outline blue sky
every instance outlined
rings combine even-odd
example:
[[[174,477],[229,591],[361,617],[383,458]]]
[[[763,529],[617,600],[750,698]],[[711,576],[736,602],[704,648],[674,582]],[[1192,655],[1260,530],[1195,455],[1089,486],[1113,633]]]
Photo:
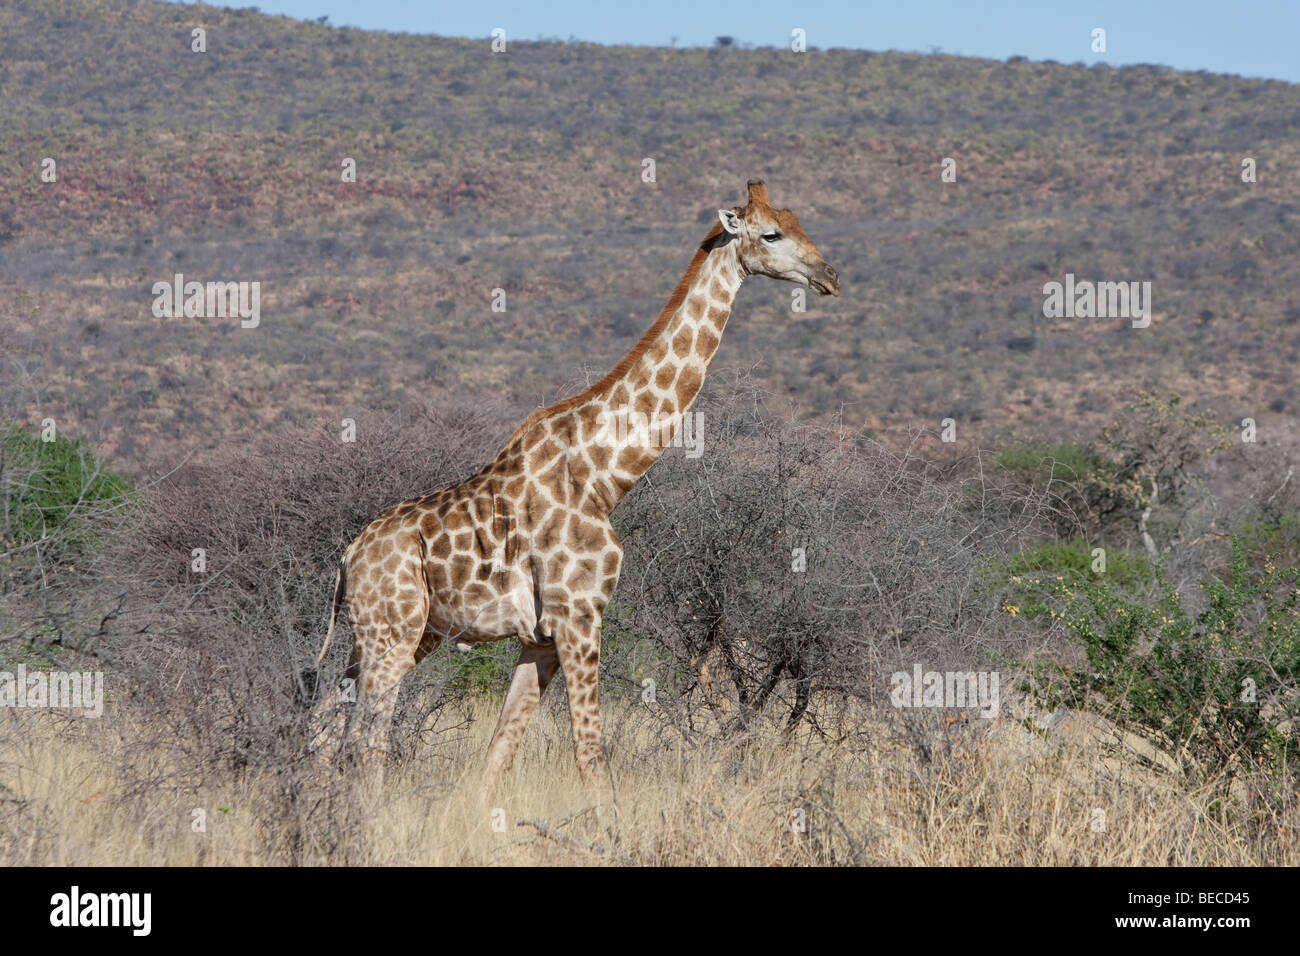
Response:
[[[708,46],[723,34],[756,46],[787,46],[792,28],[805,29],[809,46],[947,52],[1004,59],[1014,54],[1063,62],[1158,63],[1180,68],[1300,81],[1300,0],[985,0],[860,0],[856,2],[775,2],[771,0],[648,0],[602,0],[534,0],[528,2],[400,0],[256,0],[260,10],[310,20],[327,14],[332,24],[370,29],[484,38],[495,27],[505,28],[508,39],[569,38],[611,44]],[[1107,30],[1107,53],[1092,52],[1091,32],[1096,26]],[[220,5],[237,7],[254,5],[237,2]]]

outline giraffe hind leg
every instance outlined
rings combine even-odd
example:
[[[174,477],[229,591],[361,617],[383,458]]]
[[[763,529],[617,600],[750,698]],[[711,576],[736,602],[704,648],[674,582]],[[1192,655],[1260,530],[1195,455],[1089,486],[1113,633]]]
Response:
[[[401,680],[418,661],[437,644],[437,638],[427,630],[427,600],[418,600],[414,587],[403,586],[411,582],[405,582],[390,590],[393,598],[368,606],[352,606],[352,613],[356,669],[356,707],[349,734],[350,740],[360,745],[358,755],[363,767],[373,756],[387,754],[391,749],[391,725]]]
[[[332,764],[337,761],[347,738],[348,725],[351,714],[350,705],[356,701],[356,691],[359,665],[355,641],[349,655],[349,663],[342,680],[331,689],[327,695],[316,703],[313,709],[309,726],[309,741],[308,752],[315,755],[319,761],[325,764]]]
[[[526,645],[522,648],[489,750],[485,783],[487,789],[493,789],[500,778],[510,767],[527,727],[536,708],[558,668],[558,658],[554,643]]]

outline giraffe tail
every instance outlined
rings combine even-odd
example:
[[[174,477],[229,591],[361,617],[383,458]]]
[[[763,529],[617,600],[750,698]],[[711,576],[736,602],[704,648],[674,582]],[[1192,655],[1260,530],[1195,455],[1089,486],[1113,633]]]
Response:
[[[319,667],[329,647],[337,620],[338,612],[342,603],[346,586],[345,567],[341,562],[337,570],[332,603],[330,620],[326,636],[316,659],[316,666]]]
[[[340,609],[345,595],[346,585],[345,565],[341,561],[337,570],[332,601],[330,619],[325,638],[316,658],[315,665],[301,670],[299,677],[299,700],[308,706],[315,701],[319,668],[330,645]]]

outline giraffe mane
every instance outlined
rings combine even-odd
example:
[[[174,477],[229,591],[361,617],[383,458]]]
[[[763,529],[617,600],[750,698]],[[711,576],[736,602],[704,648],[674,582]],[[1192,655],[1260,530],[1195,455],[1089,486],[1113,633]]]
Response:
[[[538,409],[528,416],[512,434],[506,443],[506,448],[540,421],[553,415],[559,414],[583,403],[625,375],[650,347],[684,301],[705,260],[714,247],[714,242],[723,231],[721,223],[717,222],[699,245],[685,273],[673,291],[658,317],[638,342],[615,367],[596,383],[582,392],[552,405]]]

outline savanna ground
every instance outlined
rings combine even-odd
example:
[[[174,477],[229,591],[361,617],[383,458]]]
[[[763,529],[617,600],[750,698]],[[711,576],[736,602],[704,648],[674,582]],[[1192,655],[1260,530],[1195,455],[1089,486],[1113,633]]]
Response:
[[[1293,84],[1165,70],[847,51],[607,49],[579,43],[520,42],[501,60],[475,41],[376,34],[194,5],[26,0],[0,9],[0,360],[0,669],[103,670],[108,699],[102,719],[0,707],[0,863],[1297,864],[1300,818],[1294,725],[1300,664],[1300,442],[1295,425],[1300,197],[1300,94]],[[621,810],[613,835],[597,825],[576,779],[559,681],[539,712],[503,794],[482,795],[477,775],[515,649],[443,647],[406,680],[384,784],[318,768],[304,748],[308,668],[323,637],[336,559],[351,537],[385,507],[473,474],[536,403],[560,396],[611,366],[652,319],[718,207],[732,204],[751,175],[764,175],[841,273],[846,295],[794,315],[785,290],[756,280],[743,291],[704,396],[705,454],[667,453],[615,514],[627,561],[601,643],[604,729]],[[174,275],[264,283],[262,326],[153,317],[151,285]],[[1044,319],[1041,286],[1065,276],[1153,282],[1153,324]],[[893,708],[891,674],[923,669],[999,672],[1003,707],[995,720],[962,708]],[[188,50],[195,16],[210,30],[209,54]],[[321,681],[342,674],[345,639],[326,658]],[[357,159],[358,181],[340,182],[341,158]],[[507,290],[509,312],[490,312],[492,289]],[[938,179],[945,156],[957,159],[957,183]],[[43,158],[58,160],[58,182],[40,181]],[[357,421],[357,442],[341,441],[340,419]]]
[[[858,742],[830,743],[806,732],[790,737],[775,729],[721,741],[701,726],[690,734],[676,733],[620,702],[604,711],[619,794],[618,843],[611,849],[572,766],[566,713],[544,707],[522,747],[504,795],[485,800],[479,776],[496,709],[483,701],[468,709],[469,728],[441,728],[437,744],[411,755],[387,774],[382,787],[353,781],[289,807],[276,774],[215,777],[190,786],[168,785],[169,766],[155,767],[157,785],[132,793],[128,766],[135,734],[149,731],[118,719],[69,728],[45,717],[5,715],[5,784],[23,804],[4,855],[5,865],[237,865],[346,863],[352,865],[921,865],[1297,865],[1294,809],[1276,813],[1262,833],[1234,814],[1223,812],[1212,787],[1194,788],[1126,760],[1105,766],[1102,748],[1090,740],[1045,744],[1008,725],[981,734],[930,727],[932,757],[900,727],[870,719],[854,721]],[[196,807],[207,810],[206,833],[190,829]],[[1106,811],[1106,831],[1092,829],[1099,807]]]

